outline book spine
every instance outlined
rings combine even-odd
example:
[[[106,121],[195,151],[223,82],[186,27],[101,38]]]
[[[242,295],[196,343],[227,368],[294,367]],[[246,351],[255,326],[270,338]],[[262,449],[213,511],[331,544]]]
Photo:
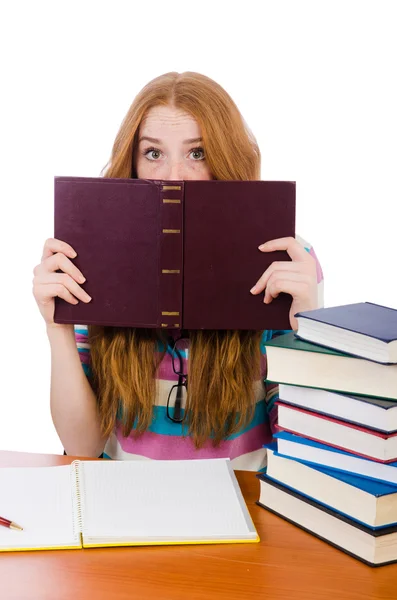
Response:
[[[82,485],[80,469],[81,464],[77,459],[71,463],[71,488],[73,508],[73,532],[76,539],[82,540],[83,523],[82,510]]]
[[[160,183],[161,222],[160,245],[160,259],[159,263],[160,273],[159,306],[159,321],[161,328],[174,329],[183,328],[183,316],[182,312],[183,304],[183,222],[184,200],[184,182],[166,182]]]

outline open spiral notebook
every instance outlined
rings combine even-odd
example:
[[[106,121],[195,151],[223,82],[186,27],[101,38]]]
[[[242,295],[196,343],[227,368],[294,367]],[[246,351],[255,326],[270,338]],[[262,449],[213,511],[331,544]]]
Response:
[[[75,461],[69,466],[0,468],[0,515],[21,525],[24,529],[20,532],[0,526],[0,551],[14,551],[161,544],[190,544],[256,542],[259,538],[247,508],[229,459],[209,459],[188,461]]]

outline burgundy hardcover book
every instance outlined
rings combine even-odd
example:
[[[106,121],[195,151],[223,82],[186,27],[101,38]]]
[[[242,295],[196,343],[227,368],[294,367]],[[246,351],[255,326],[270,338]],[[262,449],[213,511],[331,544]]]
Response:
[[[55,237],[68,243],[76,250],[77,256],[73,261],[86,277],[83,287],[92,298],[91,302],[72,305],[56,297],[54,322],[150,328],[219,329],[290,329],[289,318],[291,296],[283,293],[268,305],[263,304],[264,293],[254,297],[249,291],[272,261],[291,260],[285,251],[263,253],[258,250],[259,245],[271,239],[295,235],[295,183],[264,181],[164,181],[130,179],[55,177]]]

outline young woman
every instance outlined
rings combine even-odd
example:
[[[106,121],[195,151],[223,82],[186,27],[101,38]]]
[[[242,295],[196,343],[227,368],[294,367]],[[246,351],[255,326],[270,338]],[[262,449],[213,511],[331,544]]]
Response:
[[[66,452],[73,455],[110,457],[120,459],[172,459],[214,457],[231,457],[234,468],[257,470],[262,467],[265,457],[264,444],[270,441],[276,416],[274,408],[278,387],[266,383],[266,357],[263,343],[281,332],[211,331],[170,332],[125,328],[58,325],[54,323],[54,297],[58,296],[71,303],[91,301],[82,287],[84,276],[71,261],[79,251],[60,240],[50,239],[45,242],[41,263],[34,269],[33,292],[46,324],[52,359],[51,382],[51,409],[53,421]],[[114,143],[110,161],[104,172],[104,177],[176,180],[254,180],[260,178],[260,153],[257,145],[232,99],[218,84],[203,75],[189,73],[168,73],[153,80],[138,94],[124,120]],[[251,290],[254,295],[264,292],[264,302],[269,304],[281,291],[292,295],[290,318],[291,328],[296,329],[295,312],[317,308],[322,304],[322,273],[312,248],[301,239],[286,238],[271,241],[264,245],[262,251],[286,250],[292,260],[287,262],[273,262]]]

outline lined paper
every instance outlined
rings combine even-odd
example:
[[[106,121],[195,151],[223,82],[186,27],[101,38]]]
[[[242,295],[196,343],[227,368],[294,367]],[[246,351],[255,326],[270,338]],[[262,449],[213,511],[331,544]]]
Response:
[[[249,538],[257,536],[238,487],[229,461],[222,459],[208,460],[168,461],[122,461],[80,462],[80,479],[83,483],[82,493],[83,543],[135,540],[185,540]]]
[[[21,532],[0,526],[0,550],[10,550],[20,548],[42,548],[71,546],[80,547],[80,537],[74,522],[72,494],[71,467],[67,465],[54,467],[0,468],[0,516],[13,521],[25,529]]]

